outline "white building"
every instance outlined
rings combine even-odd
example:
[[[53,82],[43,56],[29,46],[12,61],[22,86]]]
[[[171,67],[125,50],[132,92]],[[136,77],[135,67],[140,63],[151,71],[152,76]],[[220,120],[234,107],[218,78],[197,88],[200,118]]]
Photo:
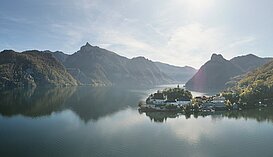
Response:
[[[214,96],[212,102],[215,103],[224,103],[225,102],[225,98],[220,96],[216,96],[215,98]]]
[[[225,98],[220,96],[216,96],[216,98],[215,96],[211,102],[214,104],[214,108],[217,109],[225,109],[226,107],[225,102]]]
[[[190,104],[191,103],[190,99],[189,101],[184,100],[186,101],[177,101],[178,105],[181,106],[185,106]]]
[[[151,98],[151,102],[156,105],[161,105],[166,103],[164,102],[168,99],[167,98],[163,93],[157,93],[153,94],[153,96]]]

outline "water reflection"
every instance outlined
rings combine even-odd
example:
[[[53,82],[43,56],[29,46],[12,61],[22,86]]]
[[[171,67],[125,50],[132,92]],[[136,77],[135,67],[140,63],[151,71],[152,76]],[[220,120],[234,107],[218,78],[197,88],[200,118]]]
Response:
[[[138,102],[147,95],[147,91],[151,91],[153,89],[145,90],[133,90],[116,88],[104,87],[95,88],[93,87],[72,87],[68,88],[52,88],[48,89],[44,88],[40,89],[17,89],[6,91],[0,91],[0,114],[4,116],[10,116],[21,115],[31,117],[48,116],[55,112],[60,112],[66,110],[72,110],[83,122],[94,121],[130,107],[136,110]],[[202,117],[203,118],[209,116],[213,119],[229,118],[234,119],[254,119],[259,122],[267,121],[268,122],[273,122],[273,108],[271,107],[239,111],[231,111],[208,113],[203,113],[185,114],[173,112],[148,112],[144,113],[138,112],[147,116],[153,122],[161,123],[171,119],[178,118],[182,116],[186,119],[193,118],[197,119]]]
[[[143,97],[141,92],[134,91],[123,89],[112,88],[76,87],[71,87],[71,88],[31,89],[17,89],[5,91],[0,91],[0,115],[7,116],[22,115],[31,117],[46,116],[56,112],[62,111],[67,109],[71,110],[77,114],[83,121],[87,122],[90,120],[97,120],[101,117],[109,115],[123,109],[127,108],[128,106],[135,107],[138,101]]]
[[[1,91],[0,94],[0,113],[4,116],[24,115],[25,116],[35,117],[49,115],[53,112],[56,111],[60,111],[68,98],[75,92],[75,88],[60,88],[48,89],[42,88],[44,89],[17,89],[5,91]]]
[[[152,122],[157,122],[161,123],[166,122],[169,117],[169,119],[171,118],[175,118],[179,117],[180,113],[174,112],[143,112],[139,110],[140,115],[141,114],[145,114],[148,118],[149,117]]]
[[[158,122],[162,123],[167,121],[169,119],[177,118],[183,116],[186,118],[184,119],[196,118],[194,119],[209,117],[214,120],[219,120],[224,118],[233,119],[255,120],[258,122],[268,122],[273,123],[273,107],[265,107],[263,108],[249,109],[241,111],[227,111],[207,112],[200,112],[191,114],[172,112],[143,112],[139,111],[140,114],[144,114],[153,122]]]
[[[71,96],[66,106],[68,108],[75,112],[80,118],[86,122],[90,120],[97,120],[102,117],[112,114],[116,112],[124,109],[128,107],[131,107],[136,108],[136,105],[138,102],[142,97],[142,95],[136,91],[134,92],[130,90],[114,88],[95,88],[81,87],[83,88],[78,88],[76,92]]]
[[[263,154],[263,156],[272,156],[273,152],[271,147],[273,143],[272,108],[265,108],[252,110],[225,112],[216,112],[212,114],[199,113],[186,115],[179,113],[152,112],[148,113],[139,113],[137,110],[137,103],[148,95],[147,91],[132,90],[111,88],[77,87],[79,88],[65,88],[45,89],[4,91],[0,93],[0,140],[0,152],[1,156],[47,156],[56,157],[63,156],[67,157],[82,156],[90,156],[99,157],[103,156],[122,157],[128,157],[149,156],[153,157],[166,156],[170,157],[183,156],[194,157],[198,156],[207,157],[231,156],[248,157],[255,157]],[[41,117],[42,118],[28,118],[31,117]]]

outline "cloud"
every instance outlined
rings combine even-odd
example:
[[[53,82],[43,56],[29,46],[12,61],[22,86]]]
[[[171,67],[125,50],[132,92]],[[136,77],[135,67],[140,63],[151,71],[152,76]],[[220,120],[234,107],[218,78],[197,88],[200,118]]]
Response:
[[[255,37],[251,36],[243,37],[231,36],[229,31],[222,27],[206,27],[199,23],[194,23],[185,25],[168,32],[169,33],[161,36],[169,38],[165,43],[161,43],[161,45],[157,45],[155,50],[158,55],[151,57],[157,60],[166,62],[177,65],[189,65],[198,68],[207,61],[212,53],[221,53],[225,56],[230,58],[236,56],[239,52],[238,48],[248,44],[251,42],[255,41]]]
[[[112,31],[108,30],[110,31],[105,31],[104,33],[100,35],[99,40],[102,43],[108,45],[108,48],[113,50],[122,55],[124,55],[130,58],[141,55],[147,57],[147,53],[148,52],[152,53],[149,56],[154,52],[158,51],[155,48],[139,39],[138,39],[132,35],[116,31]]]
[[[236,41],[235,41],[227,46],[229,47],[227,48],[232,48],[240,45],[249,43],[255,41],[256,38],[252,36],[248,36],[250,37],[245,37]]]
[[[211,56],[207,55],[213,52],[219,51],[221,47],[224,43],[220,42],[224,35],[223,30],[222,30],[218,28],[206,28],[200,24],[196,23],[192,24],[190,24],[185,26],[179,27],[174,31],[173,31],[167,44],[167,45],[166,49],[170,52],[170,56],[174,56],[173,57],[169,57],[169,60],[174,60],[176,64],[180,64],[177,62],[184,62],[185,65],[199,66],[204,63],[204,59],[207,59]],[[175,58],[179,58],[180,60],[179,61],[175,60]]]
[[[53,38],[56,40],[63,40],[64,42],[62,46],[62,51],[64,51],[67,53],[71,53],[75,52],[75,51],[80,48],[74,48],[79,46],[79,44],[83,44],[83,40],[85,35],[89,33],[88,32],[84,27],[78,26],[68,23],[53,23],[51,24],[50,25],[50,30],[51,38]]]
[[[198,68],[207,61],[212,53],[221,53],[228,58],[235,56],[241,53],[242,48],[247,48],[251,44],[257,40],[254,34],[239,34],[235,32],[226,25],[224,26],[207,22],[201,17],[209,17],[219,2],[215,0],[202,0],[198,1],[192,0],[172,0],[168,1],[160,0],[143,1],[139,0],[129,0],[125,2],[120,0],[109,2],[97,0],[74,0],[62,1],[55,3],[51,0],[48,5],[54,12],[54,8],[65,5],[62,9],[61,13],[57,14],[58,18],[50,17],[40,19],[48,19],[44,23],[43,27],[48,27],[40,35],[42,40],[44,36],[51,36],[47,39],[52,39],[51,43],[58,43],[59,49],[67,53],[72,53],[78,50],[80,46],[86,42],[103,47],[130,58],[138,56],[143,56],[153,60],[181,66],[189,65]],[[17,19],[10,18],[9,21],[24,23],[24,17]],[[71,9],[77,11],[75,15],[71,13]],[[67,18],[68,14],[72,17]]]
[[[75,35],[76,39],[70,39],[73,40],[82,41],[86,35],[91,34],[95,32],[96,36],[92,38],[98,46],[106,46],[106,48],[131,58],[137,56],[144,56],[151,59],[181,66],[188,65],[198,68],[209,59],[211,54],[216,52],[221,53],[225,56],[230,57],[238,53],[236,50],[239,47],[255,40],[254,36],[239,37],[235,35],[231,36],[232,32],[227,31],[224,27],[214,27],[205,25],[197,21],[191,21],[197,16],[208,11],[215,6],[215,0],[194,1],[188,0],[180,1],[176,0],[172,0],[168,3],[161,2],[151,8],[150,12],[146,10],[140,11],[139,14],[145,14],[145,17],[139,18],[138,13],[134,12],[134,9],[129,10],[133,4],[136,8],[143,5],[141,1],[136,0],[127,2],[122,5],[110,4],[98,1],[93,1],[83,0],[83,9],[87,15],[93,15],[85,25],[82,25],[84,31],[80,30],[68,31],[71,37]],[[90,30],[84,33],[89,26]],[[149,1],[145,4],[149,6]],[[77,35],[77,32],[82,35]]]

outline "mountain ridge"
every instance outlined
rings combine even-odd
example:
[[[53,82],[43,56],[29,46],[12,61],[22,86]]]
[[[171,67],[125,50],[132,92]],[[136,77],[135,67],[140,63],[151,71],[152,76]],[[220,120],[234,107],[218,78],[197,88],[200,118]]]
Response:
[[[200,92],[207,91],[217,91],[224,88],[225,82],[227,82],[230,77],[238,75],[243,72],[227,60],[220,54],[213,54],[210,60],[208,61],[203,65],[201,67],[195,75],[185,84],[186,88],[196,91],[202,91]]]
[[[236,65],[240,68],[245,72],[251,71],[263,65],[267,62],[268,62],[273,58],[267,58],[269,57],[263,58],[259,57],[253,54],[246,54],[248,55],[243,55],[235,57],[230,60],[232,63]]]
[[[183,67],[171,65],[166,63],[158,62],[154,62],[159,69],[166,74],[172,78],[175,82],[176,83],[185,83],[198,71],[194,68],[189,66],[185,66]]]
[[[160,84],[177,83],[186,82],[187,79],[194,75],[196,71],[195,69],[188,66],[184,67],[174,66],[159,62],[154,62],[142,56],[134,57],[130,59],[126,57],[119,55],[114,52],[101,48],[97,46],[93,46],[87,42],[86,44],[81,47],[78,51],[70,55],[64,53],[60,54],[60,52],[51,52],[59,61],[63,63],[72,76],[78,80],[82,84],[89,84],[110,86],[113,85],[120,85],[117,81],[123,80],[122,83],[133,86],[134,82],[138,83],[142,86],[151,86]],[[182,71],[183,73],[182,77],[178,76],[170,76],[170,71],[173,71],[174,69]],[[158,64],[169,66],[169,69],[165,70],[160,66]],[[113,67],[105,66],[108,64],[112,64]],[[182,78],[184,78],[184,81],[176,81]],[[114,72],[116,76],[110,74]],[[143,80],[143,83],[137,80]],[[118,73],[122,77],[118,77]],[[115,70],[120,69],[119,72]],[[77,63],[78,60],[81,63]],[[187,76],[185,80],[184,76]],[[173,70],[168,70],[171,68]],[[112,61],[115,60],[115,63]],[[128,81],[133,80],[135,81]]]
[[[230,60],[226,60],[221,54],[212,54],[211,59],[205,63],[191,79],[185,85],[187,89],[204,92],[217,91],[224,89],[225,89],[226,85],[227,82],[231,80],[231,78],[233,78],[239,75],[245,74],[250,71],[265,64],[271,60],[271,58],[261,58],[256,56],[252,54],[240,56],[235,57]]]
[[[86,77],[85,81],[81,84],[88,84],[103,85],[107,86],[112,85],[122,85],[143,86],[163,84],[173,82],[170,78],[164,74],[149,60],[143,57],[138,57],[130,59],[126,58],[106,49],[102,49],[96,46],[92,46],[88,43],[81,47],[80,50],[73,54],[68,56],[64,63],[65,66],[69,69],[79,69]],[[80,78],[77,79],[80,80]]]

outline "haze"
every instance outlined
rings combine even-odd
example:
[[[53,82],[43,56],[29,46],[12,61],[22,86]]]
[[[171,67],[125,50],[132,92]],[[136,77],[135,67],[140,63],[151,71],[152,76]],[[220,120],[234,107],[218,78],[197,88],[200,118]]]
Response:
[[[198,68],[210,58],[211,54],[215,52],[223,54],[225,58],[229,59],[235,56],[252,53],[262,57],[271,56],[272,44],[269,42],[273,40],[272,32],[273,22],[271,15],[273,15],[273,1],[267,0],[254,1],[240,0],[170,0],[166,1],[162,0],[151,0],[147,1],[135,0],[129,0],[125,1],[119,0],[112,1],[90,0],[49,0],[45,1],[41,0],[2,0],[0,7],[0,49],[13,49],[18,51],[22,51],[28,49],[36,49],[43,50],[48,49],[54,51],[59,50],[69,54],[73,53],[78,50],[81,46],[87,42],[115,52],[121,55],[131,58],[137,56],[143,56],[152,60],[183,66],[187,65]]]

